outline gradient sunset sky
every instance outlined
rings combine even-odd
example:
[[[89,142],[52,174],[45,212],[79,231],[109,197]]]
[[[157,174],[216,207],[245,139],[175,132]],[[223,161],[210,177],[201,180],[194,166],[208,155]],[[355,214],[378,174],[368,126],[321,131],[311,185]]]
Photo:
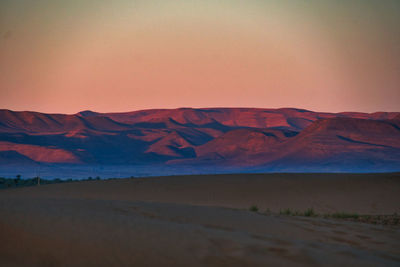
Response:
[[[266,108],[293,107],[332,112],[347,111],[400,111],[400,0],[338,0],[334,1],[314,0],[303,1],[275,0],[213,0],[170,0],[79,0],[0,0],[0,108],[58,113],[73,113],[88,109],[101,112],[124,111],[153,108],[198,107],[261,107]]]

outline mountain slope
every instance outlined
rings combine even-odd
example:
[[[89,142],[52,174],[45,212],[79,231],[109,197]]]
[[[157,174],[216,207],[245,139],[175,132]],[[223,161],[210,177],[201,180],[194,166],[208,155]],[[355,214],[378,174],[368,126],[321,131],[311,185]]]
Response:
[[[174,157],[194,157],[195,153],[193,149],[191,144],[176,131],[173,131],[166,136],[157,141],[151,145],[149,147],[146,151],[146,153],[153,153],[161,155],[169,156]]]
[[[259,153],[263,152],[272,148],[278,144],[297,134],[297,132],[288,131],[272,129],[252,129],[247,128],[243,129],[238,129],[230,131],[219,137],[203,145],[196,148],[197,155],[200,157],[232,158],[240,157],[244,155]]]
[[[348,169],[380,168],[386,164],[391,167],[400,166],[400,129],[388,121],[369,120],[337,117],[339,118],[322,119],[317,121],[305,129],[297,136],[280,145],[277,149],[282,152],[273,155],[269,154],[259,155],[258,160],[260,164],[265,164],[265,159],[270,157],[270,164],[277,166],[291,165],[299,167],[300,166],[323,166]]]
[[[163,164],[198,166],[200,165],[247,167],[278,171],[289,170],[349,170],[400,169],[400,112],[359,113],[355,112],[333,113],[325,113],[296,109],[206,108],[200,109],[182,108],[176,109],[147,110],[121,113],[99,113],[91,111],[85,111],[72,115],[40,113],[36,112],[0,110],[0,164],[60,164],[102,164],[144,165]]]
[[[54,133],[84,130],[107,131],[121,131],[130,129],[130,126],[114,121],[108,117],[100,116],[95,116],[83,117],[79,115],[49,114],[34,112],[29,112],[25,111],[21,112],[16,112],[8,110],[0,110],[0,132],[15,132],[38,133]]]
[[[398,169],[400,165],[400,129],[389,120],[369,120],[338,117],[318,120],[298,134],[294,132],[273,130],[247,129],[233,130],[203,145],[196,148],[198,158],[169,162],[173,164],[183,164],[237,166],[243,166],[263,167],[272,170],[308,170],[352,170],[385,169],[385,166],[392,169]]]

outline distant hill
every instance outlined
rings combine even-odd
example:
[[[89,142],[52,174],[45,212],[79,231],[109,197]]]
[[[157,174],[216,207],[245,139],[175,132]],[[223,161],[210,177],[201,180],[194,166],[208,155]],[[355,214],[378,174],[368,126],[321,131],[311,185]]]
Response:
[[[73,115],[51,114],[23,111],[0,110],[0,165],[53,164],[65,164],[88,165],[92,164],[111,165],[142,165],[165,164],[173,166],[208,166],[235,167],[255,170],[278,171],[361,171],[371,171],[400,170],[400,112],[358,113],[354,112],[334,113],[324,113],[292,108],[274,109],[239,108],[182,108],[145,110],[122,113],[99,113],[91,111],[83,111]]]

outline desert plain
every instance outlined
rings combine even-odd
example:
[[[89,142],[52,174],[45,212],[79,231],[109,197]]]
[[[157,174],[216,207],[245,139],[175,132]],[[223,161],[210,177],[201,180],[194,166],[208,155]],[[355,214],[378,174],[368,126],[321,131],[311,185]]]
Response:
[[[400,173],[362,174],[244,174],[198,175],[83,181],[0,190],[0,266],[340,266],[400,266],[400,225],[396,223],[383,223],[326,217],[322,214],[344,213],[376,216],[381,215],[395,215],[400,213]],[[294,216],[281,213],[287,209],[303,212],[311,208],[315,214],[311,216]]]

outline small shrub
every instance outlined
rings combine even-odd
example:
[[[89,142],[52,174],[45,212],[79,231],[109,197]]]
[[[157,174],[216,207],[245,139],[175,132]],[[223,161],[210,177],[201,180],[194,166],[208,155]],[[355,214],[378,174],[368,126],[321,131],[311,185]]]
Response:
[[[304,216],[308,217],[312,217],[316,216],[316,214],[313,209],[314,208],[309,208],[304,212]]]
[[[253,212],[258,212],[259,209],[258,208],[256,205],[251,205],[253,206],[250,206],[249,210]]]
[[[287,208],[288,209],[280,210],[280,214],[283,215],[292,215],[293,211],[292,213],[291,209]]]

